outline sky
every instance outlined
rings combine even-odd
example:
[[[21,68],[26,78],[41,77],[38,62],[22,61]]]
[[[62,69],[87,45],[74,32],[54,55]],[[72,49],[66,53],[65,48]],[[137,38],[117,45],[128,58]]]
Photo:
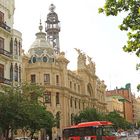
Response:
[[[122,48],[127,40],[127,33],[119,30],[118,26],[122,21],[125,14],[121,14],[116,17],[107,17],[103,14],[98,14],[98,8],[104,5],[105,0],[15,0],[14,26],[14,28],[18,30],[22,33],[22,37],[23,41],[22,43],[23,49],[27,52],[35,39],[35,33],[39,32],[38,28],[40,20],[41,19],[43,27],[45,24],[46,18],[49,11],[49,7],[52,2],[56,7],[55,11],[58,15],[60,22],[61,30],[59,35],[60,45],[60,51],[64,51],[66,57],[70,62],[68,65],[68,69],[72,70],[76,70],[77,64],[77,57],[78,55],[74,48],[77,48],[92,58],[92,60],[96,65],[96,75],[101,79],[99,80],[104,80],[107,86],[107,90],[112,90],[118,87],[118,88],[125,87],[126,83],[131,83],[131,90],[137,97],[140,93],[137,92],[136,87],[139,82],[140,71],[136,71],[136,64],[139,63],[139,59],[135,55],[124,52]]]

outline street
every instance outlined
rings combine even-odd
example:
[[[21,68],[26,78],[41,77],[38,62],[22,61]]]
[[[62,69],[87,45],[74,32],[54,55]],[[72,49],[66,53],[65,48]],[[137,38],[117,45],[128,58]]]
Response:
[[[129,136],[127,137],[122,137],[120,140],[140,140],[140,139],[138,139],[138,136]]]

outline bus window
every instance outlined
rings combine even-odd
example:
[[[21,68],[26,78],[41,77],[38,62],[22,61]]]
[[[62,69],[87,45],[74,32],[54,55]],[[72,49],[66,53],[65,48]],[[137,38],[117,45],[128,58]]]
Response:
[[[103,129],[103,136],[113,136],[114,135],[113,132],[115,131],[112,127],[104,126]]]
[[[96,135],[98,136],[102,136],[103,132],[102,134],[102,127],[97,127],[96,130]]]
[[[80,137],[81,136],[92,136],[96,134],[95,132],[96,128],[94,127],[82,127],[77,129],[79,130],[77,131]]]

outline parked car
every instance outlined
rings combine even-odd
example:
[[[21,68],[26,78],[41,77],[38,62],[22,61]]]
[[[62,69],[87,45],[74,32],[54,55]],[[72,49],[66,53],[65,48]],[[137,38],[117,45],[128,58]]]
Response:
[[[15,140],[32,140],[28,137],[16,137]]]
[[[121,137],[126,137],[128,134],[128,132],[126,131],[124,131],[120,133]]]
[[[139,135],[139,130],[135,130],[134,133],[135,135]]]
[[[113,135],[120,137],[118,136],[122,136],[117,132],[113,132],[112,131]]]

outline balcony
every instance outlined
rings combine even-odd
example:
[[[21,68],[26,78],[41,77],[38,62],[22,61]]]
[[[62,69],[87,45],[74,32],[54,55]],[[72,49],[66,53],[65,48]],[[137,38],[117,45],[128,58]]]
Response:
[[[4,29],[9,32],[11,32],[11,29],[6,23],[2,22],[0,23],[0,27]]]
[[[3,83],[8,85],[12,85],[12,81],[3,77],[0,77],[0,83]]]
[[[8,57],[12,57],[12,54],[11,53],[7,51],[2,48],[0,48],[0,54],[4,55]]]

